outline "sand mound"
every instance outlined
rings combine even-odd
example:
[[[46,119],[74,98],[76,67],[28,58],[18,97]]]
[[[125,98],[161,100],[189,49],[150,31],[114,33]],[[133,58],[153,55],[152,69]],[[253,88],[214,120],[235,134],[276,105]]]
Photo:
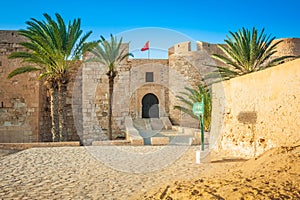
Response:
[[[210,175],[210,176],[192,181],[185,181],[175,182],[169,185],[160,187],[141,196],[139,199],[194,199],[277,199],[300,199],[300,144],[292,147],[283,147],[271,149],[260,156],[239,164],[234,168],[230,169],[222,168],[223,164],[210,169],[215,171],[217,176]],[[208,174],[215,174],[211,170]],[[216,163],[211,163],[211,165],[216,165]]]

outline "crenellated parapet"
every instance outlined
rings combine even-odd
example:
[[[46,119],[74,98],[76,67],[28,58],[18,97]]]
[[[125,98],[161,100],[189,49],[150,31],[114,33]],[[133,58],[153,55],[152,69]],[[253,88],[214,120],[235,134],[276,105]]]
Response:
[[[204,51],[211,55],[212,54],[223,54],[223,51],[218,47],[219,45],[226,46],[226,44],[215,44],[201,41],[197,41],[196,44],[196,50],[194,51],[191,50],[191,42],[189,41],[185,41],[187,42],[183,42],[176,44],[168,49],[168,53],[169,57],[173,55],[174,54],[180,55],[197,54]],[[300,54],[300,38],[281,38],[273,41],[273,43],[280,41],[278,40],[282,40],[282,41],[277,47],[277,53],[273,56],[277,57],[290,55],[293,56],[299,56]]]
[[[299,56],[300,54],[300,38],[281,38],[283,39],[278,39],[273,41],[276,42],[279,40],[283,40],[282,41],[277,47],[277,53],[275,55],[276,57],[290,55],[295,56]]]
[[[19,35],[17,31],[0,30],[0,55],[7,55],[11,53],[11,52],[18,51],[24,48],[18,44],[27,40],[22,36]]]

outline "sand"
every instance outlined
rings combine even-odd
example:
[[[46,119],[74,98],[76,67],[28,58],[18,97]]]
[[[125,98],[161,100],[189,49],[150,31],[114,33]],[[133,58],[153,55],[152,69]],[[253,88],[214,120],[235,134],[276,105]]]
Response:
[[[176,181],[170,184],[162,185],[157,188],[138,197],[134,197],[137,199],[164,199],[168,200],[175,199],[254,199],[300,199],[300,145],[296,145],[292,147],[282,147],[269,150],[260,156],[238,164],[231,169],[212,168],[203,176],[191,181]],[[217,171],[218,175],[214,175]]]
[[[58,147],[36,148],[29,149],[5,156],[0,157],[0,199],[109,199],[128,199],[133,196],[146,192],[154,188],[160,184],[167,183],[177,180],[192,180],[193,178],[205,173],[209,165],[199,165],[195,163],[195,152],[200,147],[192,146],[188,147],[182,146],[171,146],[169,151],[162,150],[166,148],[159,146],[122,146],[118,147],[102,146],[92,146],[88,147]],[[173,160],[167,160],[173,156]]]
[[[14,150],[4,149],[0,149],[0,158],[6,156],[10,155],[11,154],[17,153],[19,150]]]
[[[158,146],[146,146],[136,147],[130,146],[116,147],[64,147],[34,148],[0,157],[0,199],[170,199],[275,199],[300,199],[300,145],[292,147],[282,147],[270,150],[259,157],[245,161],[239,160],[220,160],[212,158],[211,162],[203,160],[201,164],[195,164],[195,154],[199,147],[193,146],[188,148],[182,147],[170,147],[171,151],[164,151]],[[178,154],[178,158],[165,164],[167,158]],[[151,171],[152,167],[157,167],[156,171]],[[99,157],[92,154],[97,153]]]

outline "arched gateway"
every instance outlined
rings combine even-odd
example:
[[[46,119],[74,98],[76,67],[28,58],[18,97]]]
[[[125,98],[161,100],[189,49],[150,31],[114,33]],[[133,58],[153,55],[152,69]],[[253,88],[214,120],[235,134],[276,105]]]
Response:
[[[149,93],[145,95],[142,100],[142,118],[159,118],[159,103],[158,99],[155,94]]]

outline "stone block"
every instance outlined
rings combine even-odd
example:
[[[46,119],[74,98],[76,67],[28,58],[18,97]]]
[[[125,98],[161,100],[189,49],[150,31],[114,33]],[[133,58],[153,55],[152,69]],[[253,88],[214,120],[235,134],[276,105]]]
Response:
[[[131,137],[130,139],[131,145],[136,146],[144,145],[144,141],[142,137]]]
[[[9,121],[5,121],[3,126],[12,126],[12,123]]]
[[[151,145],[165,145],[169,144],[169,137],[151,137]]]
[[[194,128],[184,127],[183,130],[183,134],[188,135],[194,135],[195,129]]]
[[[107,146],[122,145],[129,145],[130,143],[130,141],[124,140],[109,140],[105,141],[93,141],[92,144],[94,146]]]
[[[35,112],[35,108],[28,108],[27,111],[30,112]]]

